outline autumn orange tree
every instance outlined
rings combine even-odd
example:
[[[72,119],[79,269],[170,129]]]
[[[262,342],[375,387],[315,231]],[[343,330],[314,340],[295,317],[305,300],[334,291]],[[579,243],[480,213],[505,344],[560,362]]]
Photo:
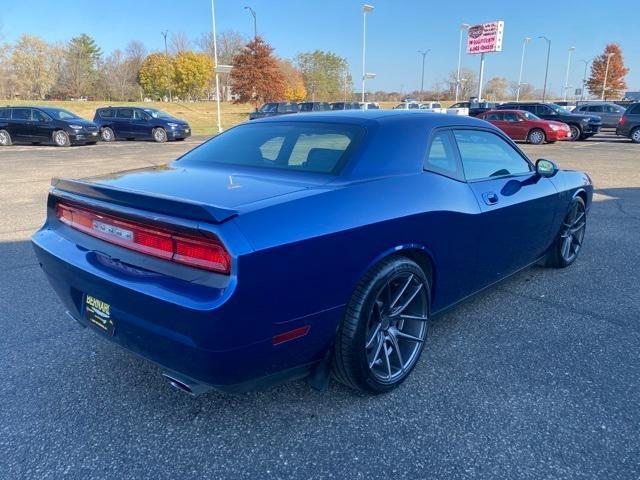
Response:
[[[592,95],[601,96],[605,85],[604,98],[611,98],[620,97],[627,86],[624,77],[630,71],[625,66],[621,48],[618,44],[613,43],[606,45],[604,52],[593,60],[590,77],[587,82],[588,89]],[[608,70],[607,68],[607,61],[610,56]],[[605,80],[605,72],[606,74],[606,83]]]
[[[284,99],[288,101],[299,102],[305,100],[307,96],[307,92],[305,87],[303,78],[299,70],[288,60],[279,60],[279,67],[285,81],[285,94]]]
[[[232,90],[237,96],[235,103],[279,101],[285,98],[286,88],[286,81],[279,67],[278,61],[273,54],[273,48],[266,43],[261,37],[257,36],[244,47],[233,59],[233,67],[230,74]]]

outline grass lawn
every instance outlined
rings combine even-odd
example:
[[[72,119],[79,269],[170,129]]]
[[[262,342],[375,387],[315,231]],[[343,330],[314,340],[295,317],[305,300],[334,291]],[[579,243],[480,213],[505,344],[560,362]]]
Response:
[[[53,106],[63,108],[89,120],[93,120],[94,114],[97,108],[109,106],[139,106],[160,109],[172,115],[185,120],[190,124],[194,135],[213,135],[217,131],[216,108],[216,102],[177,103],[149,102],[138,102],[134,103],[124,102],[90,101],[16,101],[8,100],[1,103],[5,105],[32,105]],[[252,104],[235,104],[224,102],[220,104],[223,129],[226,129],[248,119],[248,115],[253,109]],[[380,108],[389,109],[396,105],[396,102],[380,102]],[[445,107],[454,102],[442,102]]]

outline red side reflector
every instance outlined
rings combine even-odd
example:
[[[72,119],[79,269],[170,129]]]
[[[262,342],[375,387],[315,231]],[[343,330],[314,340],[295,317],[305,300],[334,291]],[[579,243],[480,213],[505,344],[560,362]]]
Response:
[[[305,325],[307,326],[300,327],[290,331],[282,333],[277,335],[272,338],[272,345],[278,345],[285,342],[301,337],[307,334],[310,329],[310,325]]]
[[[164,259],[199,268],[226,274],[230,273],[231,261],[229,253],[217,239],[188,237],[177,233],[140,224],[127,220],[119,219],[112,216],[59,203],[56,207],[56,215],[60,221],[79,231],[119,246]]]

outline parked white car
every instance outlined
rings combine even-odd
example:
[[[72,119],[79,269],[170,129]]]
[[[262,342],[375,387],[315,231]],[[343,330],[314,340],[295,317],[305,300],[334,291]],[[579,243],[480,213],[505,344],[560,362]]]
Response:
[[[392,108],[394,109],[403,110],[420,109],[421,104],[417,102],[403,102]]]
[[[446,109],[441,107],[443,106],[438,102],[425,102],[420,105],[420,109],[435,113],[446,113]]]

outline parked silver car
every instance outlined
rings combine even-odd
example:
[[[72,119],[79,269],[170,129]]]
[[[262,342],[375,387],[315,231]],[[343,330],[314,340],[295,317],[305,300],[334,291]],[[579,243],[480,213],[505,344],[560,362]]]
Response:
[[[573,111],[573,113],[579,113],[599,116],[602,120],[603,128],[615,128],[625,111],[625,108],[613,103],[607,102],[594,102],[592,103],[583,103],[577,106]]]

